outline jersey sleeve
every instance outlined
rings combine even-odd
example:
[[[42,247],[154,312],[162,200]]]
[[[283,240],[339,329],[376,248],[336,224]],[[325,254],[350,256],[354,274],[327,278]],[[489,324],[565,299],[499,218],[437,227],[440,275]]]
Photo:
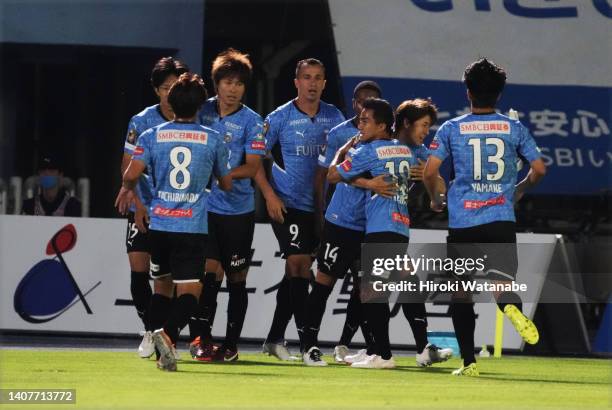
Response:
[[[151,148],[150,144],[152,131],[154,130],[150,129],[141,134],[138,138],[137,144],[132,153],[132,159],[137,160],[143,162],[145,166],[149,166],[151,162],[152,155],[151,154]]]
[[[523,125],[519,123],[519,138],[517,150],[519,155],[523,156],[529,163],[541,157],[540,151],[533,137],[527,128]]]
[[[346,121],[346,120],[342,112],[336,107],[334,107],[336,112],[335,113],[335,118],[333,126],[335,127],[336,126]]]
[[[265,156],[266,146],[264,136],[263,122],[260,116],[256,115],[250,120],[246,126],[246,133],[245,144],[244,149],[246,154],[251,154]]]
[[[273,112],[266,117],[263,126],[263,134],[265,138],[265,145],[266,151],[271,151],[274,146],[279,140],[280,132],[282,126],[281,113],[277,112]]]
[[[373,163],[376,158],[372,153],[369,145],[367,144],[356,149],[352,155],[346,158],[344,162],[336,166],[339,173],[344,180],[350,180],[372,169],[373,167]]]
[[[213,169],[214,169],[214,175],[218,178],[224,177],[226,175],[230,172],[230,167],[228,162],[229,156],[229,151],[225,143],[219,142],[216,147],[215,157]]]
[[[443,161],[449,156],[450,152],[450,143],[451,123],[447,121],[439,128],[434,138],[430,144],[429,149],[430,155],[431,155]]]
[[[127,154],[132,155],[136,147],[137,142],[139,136],[143,131],[139,125],[136,117],[132,117],[129,123],[125,139],[124,148],[124,153]]]
[[[339,134],[337,127],[335,127],[328,133],[327,138],[327,142],[325,152],[319,156],[318,160],[318,164],[323,167],[328,169],[337,151],[340,147],[339,145],[340,141]]]
[[[421,145],[418,150],[417,149],[416,156],[417,160],[420,160],[426,162],[429,157],[431,154],[431,150],[424,145]]]

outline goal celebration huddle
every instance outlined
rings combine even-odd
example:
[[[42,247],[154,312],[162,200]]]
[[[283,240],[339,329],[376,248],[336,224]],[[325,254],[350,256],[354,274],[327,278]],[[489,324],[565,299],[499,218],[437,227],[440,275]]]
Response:
[[[518,121],[495,111],[506,82],[505,69],[484,58],[469,64],[462,73],[471,112],[441,123],[429,147],[423,143],[438,118],[435,103],[425,97],[406,100],[394,108],[384,98],[384,91],[375,81],[363,81],[354,87],[350,119],[336,107],[321,100],[326,82],[325,65],[314,57],[298,61],[295,70],[296,97],[268,114],[265,119],[242,103],[253,69],[247,54],[229,48],[214,59],[210,75],[216,95],[209,99],[202,78],[172,56],[160,59],[153,68],[150,82],[160,102],[133,116],[128,126],[122,165],[123,183],[114,205],[128,217],[126,244],[130,264],[132,298],[145,329],[139,351],[141,358],[156,355],[159,369],[177,371],[177,341],[182,328],[189,327],[191,358],[203,362],[239,361],[238,344],[249,302],[246,285],[255,225],[255,187],[261,191],[285,265],[284,272],[266,272],[282,279],[276,295],[276,306],[262,351],[285,361],[301,361],[308,366],[328,366],[319,348],[318,335],[329,297],[337,280],[351,274],[353,284],[344,327],[338,330],[339,338],[331,360],[358,368],[385,369],[396,367],[389,339],[390,304],[378,302],[376,295],[360,291],[362,244],[410,244],[410,196],[419,189],[426,191],[433,212],[449,211],[448,234],[449,253],[463,248],[452,244],[484,243],[511,244],[515,257],[486,261],[490,280],[497,284],[492,293],[498,306],[527,344],[538,343],[538,329],[522,312],[522,298],[511,287],[517,272],[514,204],[545,176],[546,169],[539,150],[528,129]],[[479,376],[473,346],[476,317],[470,292],[456,292],[451,299],[450,314],[464,364],[453,375]],[[436,346],[427,340],[427,315],[425,302],[401,304],[416,341],[416,363],[420,368],[449,360],[453,350]],[[221,343],[213,343],[211,331],[217,308],[217,296],[224,278],[229,292],[226,333]],[[299,357],[291,354],[285,341],[286,327],[294,319],[300,343]],[[367,347],[354,353],[349,350],[351,340],[360,328]],[[519,182],[517,164],[522,160],[530,165],[527,175]],[[447,181],[439,174],[443,162],[450,161],[451,179]],[[265,156],[272,160],[271,173],[262,167]]]

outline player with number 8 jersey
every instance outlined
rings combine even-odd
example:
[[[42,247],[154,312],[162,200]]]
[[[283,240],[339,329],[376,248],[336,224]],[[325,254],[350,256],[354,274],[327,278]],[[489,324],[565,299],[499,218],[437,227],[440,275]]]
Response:
[[[218,132],[196,123],[196,114],[206,98],[204,84],[198,75],[184,73],[171,87],[168,98],[175,114],[174,120],[145,131],[140,137],[131,162],[123,177],[124,183],[116,202],[120,211],[124,211],[139,177],[146,167],[150,169],[153,181],[153,194],[150,229],[151,253],[151,275],[155,280],[155,291],[151,303],[151,322],[155,331],[152,338],[160,354],[159,368],[170,371],[176,371],[176,358],[174,350],[180,331],[197,311],[205,260],[207,226],[206,209],[206,187],[213,173],[222,190],[230,190],[232,186],[228,163],[228,151]],[[174,303],[170,304],[175,282],[177,298]]]

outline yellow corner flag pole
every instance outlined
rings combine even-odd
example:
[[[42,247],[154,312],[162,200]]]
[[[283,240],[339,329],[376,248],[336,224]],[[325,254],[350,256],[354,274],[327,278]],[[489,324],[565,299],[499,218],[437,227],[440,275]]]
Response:
[[[502,354],[503,337],[504,317],[503,312],[499,309],[497,305],[495,304],[496,313],[495,334],[494,351],[493,358],[501,358]]]

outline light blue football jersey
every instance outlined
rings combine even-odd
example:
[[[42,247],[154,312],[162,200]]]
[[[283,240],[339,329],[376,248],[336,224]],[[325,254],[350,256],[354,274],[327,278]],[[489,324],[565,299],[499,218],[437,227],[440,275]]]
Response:
[[[397,179],[399,187],[397,194],[392,198],[387,198],[368,192],[366,199],[366,234],[378,232],[394,232],[405,236],[409,236],[410,219],[407,204],[410,183],[409,168],[417,163],[417,157],[408,146],[395,139],[386,139],[384,140],[377,140],[360,145],[350,157],[336,167],[341,176],[346,180],[350,180],[358,176],[369,173],[373,177],[388,174],[392,175]]]
[[[441,160],[451,158],[455,176],[448,190],[449,228],[465,228],[500,221],[515,221],[513,199],[517,177],[517,161],[519,153],[530,162],[541,157],[540,152],[528,129],[519,122],[501,114],[468,114],[446,121],[438,130],[430,146],[431,154]]]
[[[367,191],[353,186],[346,182],[341,181],[337,183],[333,194],[326,211],[325,216],[326,220],[339,226],[350,229],[360,231],[365,231],[366,221],[365,207],[366,203]],[[350,149],[344,159],[350,158],[356,151],[360,147],[360,143]]]
[[[153,183],[153,197],[151,205],[150,229],[169,232],[208,233],[207,221],[206,194],[205,189],[212,175],[219,177],[229,174],[228,151],[219,133],[209,128],[193,123],[182,123],[172,121],[147,130],[139,138],[133,156],[134,160],[142,161],[150,170]]]
[[[337,151],[351,138],[359,134],[358,128],[354,125],[355,117],[352,118],[341,123],[331,129],[327,135],[327,141],[324,154],[320,155],[318,161],[320,166],[328,169]]]
[[[217,108],[217,96],[208,99],[200,111],[199,117],[201,124],[218,131],[229,150],[229,163],[231,170],[244,164],[246,154],[265,156],[265,140],[263,134],[263,121],[260,115],[244,105],[237,111],[222,118],[219,115]],[[227,192],[221,190],[217,183],[213,184],[208,200],[208,210],[219,214],[230,215],[242,214],[254,211],[254,190],[250,178],[233,180],[233,188]]]
[[[267,116],[264,125],[266,141],[266,149],[271,152],[274,160],[271,185],[287,207],[310,212],[314,211],[314,179],[318,158],[325,150],[327,134],[331,128],[345,120],[342,114],[335,106],[321,101],[316,115],[312,118],[300,110],[293,100],[277,108]]]
[[[124,146],[124,153],[132,155],[136,146],[139,136],[148,129],[169,121],[163,117],[159,104],[145,108],[145,109],[132,117],[128,125]],[[148,174],[143,174],[140,178],[136,192],[144,206],[148,208],[150,205],[152,197],[152,185]],[[129,209],[133,212],[136,208],[132,205]]]

